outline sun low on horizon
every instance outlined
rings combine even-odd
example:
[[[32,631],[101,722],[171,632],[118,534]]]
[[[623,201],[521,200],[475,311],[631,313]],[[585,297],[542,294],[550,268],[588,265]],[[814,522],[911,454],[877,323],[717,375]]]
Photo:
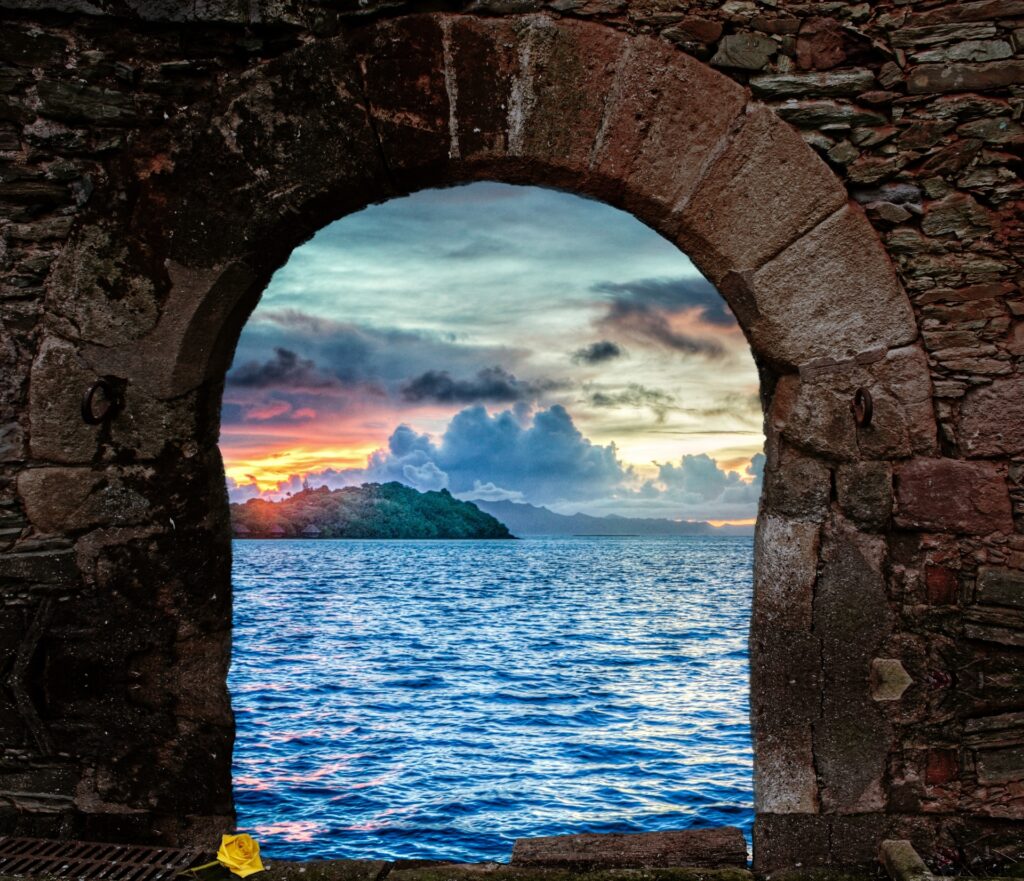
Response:
[[[750,524],[756,515],[764,459],[757,373],[748,344],[723,299],[682,252],[625,212],[559,191],[479,182],[445,190],[430,190],[376,205],[329,225],[296,251],[274,276],[240,338],[224,392],[220,443],[231,501],[280,498],[307,485],[337,487],[396,480],[423,491],[446,488],[459,498],[527,502],[559,512]]]

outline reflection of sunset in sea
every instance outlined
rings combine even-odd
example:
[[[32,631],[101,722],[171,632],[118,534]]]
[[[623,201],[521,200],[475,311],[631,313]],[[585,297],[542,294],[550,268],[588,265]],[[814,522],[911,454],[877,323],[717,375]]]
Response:
[[[293,843],[312,842],[327,831],[327,827],[320,823],[309,820],[297,820],[295,821],[283,821],[257,826],[253,831],[258,837],[267,838],[276,838]]]

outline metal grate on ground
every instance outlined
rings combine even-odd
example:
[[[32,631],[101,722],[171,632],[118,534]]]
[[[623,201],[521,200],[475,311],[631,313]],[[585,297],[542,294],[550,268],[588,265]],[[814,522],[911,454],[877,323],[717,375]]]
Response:
[[[201,854],[197,850],[58,840],[53,840],[0,836],[0,876],[42,876],[71,879],[102,879],[106,881],[160,881],[171,878],[190,867]]]

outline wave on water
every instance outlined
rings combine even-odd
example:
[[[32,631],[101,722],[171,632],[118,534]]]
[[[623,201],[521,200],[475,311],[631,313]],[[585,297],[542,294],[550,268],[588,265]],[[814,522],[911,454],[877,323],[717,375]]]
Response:
[[[735,824],[748,834],[753,821],[747,642],[751,597],[752,539],[744,537],[564,538],[502,542],[432,541],[235,541],[234,655],[229,680],[237,722],[233,782],[239,827],[256,835],[268,855],[279,858],[422,858],[464,861],[508,861],[515,838],[578,832],[631,832]]]

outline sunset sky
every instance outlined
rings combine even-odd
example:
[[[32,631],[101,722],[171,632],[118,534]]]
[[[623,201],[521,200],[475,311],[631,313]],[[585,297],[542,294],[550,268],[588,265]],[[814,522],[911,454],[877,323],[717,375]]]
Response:
[[[747,343],[722,299],[682,253],[629,215],[592,201],[549,190],[484,183],[426,192],[365,209],[323,229],[276,274],[241,337],[225,391],[221,440],[231,498],[274,497],[299,489],[303,480],[333,487],[396,479],[422,490],[446,487],[458,497],[526,501],[558,511],[736,521],[754,518],[763,463],[757,376]]]

